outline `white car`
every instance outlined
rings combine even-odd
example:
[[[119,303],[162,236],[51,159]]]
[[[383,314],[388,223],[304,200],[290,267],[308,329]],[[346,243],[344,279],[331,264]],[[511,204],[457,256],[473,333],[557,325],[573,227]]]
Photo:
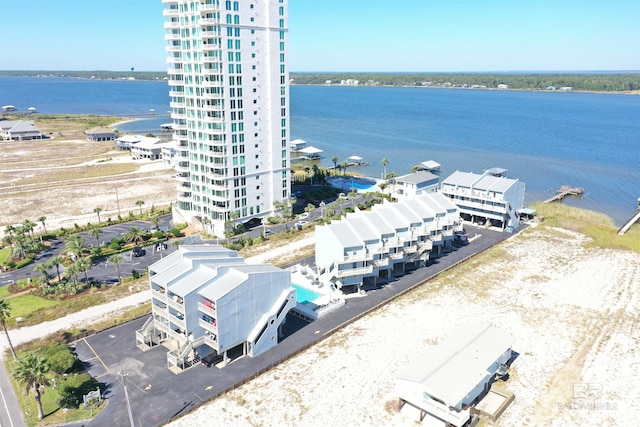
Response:
[[[305,219],[309,218],[309,213],[307,212],[303,212],[305,213],[300,214],[299,219]]]

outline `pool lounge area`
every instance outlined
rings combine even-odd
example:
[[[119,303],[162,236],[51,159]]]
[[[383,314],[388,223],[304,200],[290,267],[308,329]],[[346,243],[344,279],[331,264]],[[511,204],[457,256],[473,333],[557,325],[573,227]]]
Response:
[[[315,273],[307,265],[295,265],[289,268],[291,272],[292,287],[296,289],[296,296],[298,304],[294,309],[300,317],[310,320],[314,320],[340,307],[345,304],[345,297],[342,292],[321,283]]]

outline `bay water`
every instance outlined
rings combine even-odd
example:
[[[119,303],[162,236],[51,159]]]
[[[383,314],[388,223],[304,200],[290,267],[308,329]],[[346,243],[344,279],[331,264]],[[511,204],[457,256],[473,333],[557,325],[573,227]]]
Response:
[[[337,156],[341,162],[350,156],[362,156],[368,165],[347,169],[368,176],[380,177],[383,173],[382,158],[388,159],[387,171],[403,175],[411,172],[412,165],[427,160],[434,160],[441,164],[443,178],[456,170],[480,173],[492,167],[506,168],[510,178],[517,178],[526,183],[525,204],[550,197],[562,184],[585,188],[584,198],[567,198],[564,203],[605,213],[619,226],[635,212],[640,194],[640,95],[559,92],[446,89],[405,87],[291,86],[291,139],[300,138],[325,151],[319,166],[333,166],[332,157]],[[170,110],[167,82],[60,78],[0,77],[0,105],[15,105],[20,112],[34,106],[41,113],[99,114],[104,115],[146,115],[151,109],[162,116]],[[124,132],[149,131],[171,120],[164,117],[130,122],[117,127]]]

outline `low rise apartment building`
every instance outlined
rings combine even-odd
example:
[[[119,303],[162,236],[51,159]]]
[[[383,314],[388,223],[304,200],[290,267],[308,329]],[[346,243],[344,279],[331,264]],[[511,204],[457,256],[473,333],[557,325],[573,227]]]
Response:
[[[330,283],[346,292],[351,291],[359,292],[364,285],[370,284],[376,285],[378,278],[389,279],[395,271],[403,273],[406,267],[411,268],[425,266],[430,258],[450,249],[454,238],[454,232],[463,230],[458,208],[440,193],[427,193],[395,203],[385,203],[373,206],[372,211],[358,211],[348,214],[343,219],[324,226],[316,226],[315,260],[322,282]]]
[[[519,212],[524,206],[525,184],[518,179],[511,179],[506,177],[506,169],[492,168],[481,174],[457,171],[442,181],[440,192],[449,198],[460,209],[460,213],[463,219],[475,223],[487,223],[504,229],[509,227],[514,228],[519,225]]]
[[[291,285],[291,272],[266,264],[248,264],[236,252],[216,245],[185,246],[149,267],[152,308],[152,316],[136,334],[137,344],[143,351],[163,342],[173,349],[167,355],[168,368],[177,373],[190,366],[204,356],[218,355],[226,362],[233,358],[245,355],[254,357],[275,346],[279,341],[282,326],[290,309],[296,306],[296,291]]]

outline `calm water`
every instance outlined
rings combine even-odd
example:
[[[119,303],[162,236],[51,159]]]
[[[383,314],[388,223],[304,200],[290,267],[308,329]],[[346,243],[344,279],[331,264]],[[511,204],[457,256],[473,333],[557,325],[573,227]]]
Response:
[[[350,169],[366,175],[380,177],[383,170],[381,159],[389,159],[388,172],[394,171],[400,175],[411,172],[411,164],[426,160],[434,160],[442,164],[442,175],[447,176],[455,170],[479,172],[494,166],[508,169],[508,177],[519,178],[527,184],[526,202],[548,198],[561,184],[584,187],[587,194],[581,199],[567,199],[566,203],[606,213],[619,225],[635,210],[640,192],[640,96],[596,94],[410,88],[322,87],[292,86],[291,91],[291,139],[300,138],[325,151],[320,166],[332,166],[331,157],[338,156],[341,161],[352,155],[362,156],[370,165]],[[124,115],[145,114],[151,109],[163,114],[169,110],[168,88],[166,82],[84,80],[80,79],[0,77],[0,105],[12,104],[23,111],[32,106],[44,113],[83,113]],[[155,129],[169,119],[162,118],[151,121],[140,121],[119,128],[128,131]]]

